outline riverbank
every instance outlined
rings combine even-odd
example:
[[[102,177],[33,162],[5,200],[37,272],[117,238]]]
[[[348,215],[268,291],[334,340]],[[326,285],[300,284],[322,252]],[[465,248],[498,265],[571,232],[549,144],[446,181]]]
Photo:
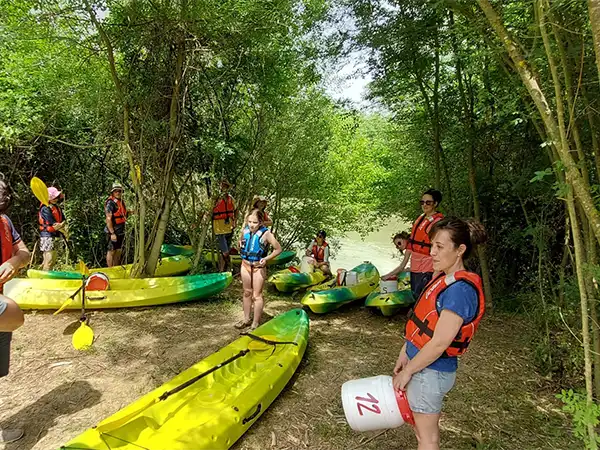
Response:
[[[15,333],[11,374],[0,381],[3,393],[0,420],[3,426],[23,426],[27,433],[21,441],[3,447],[8,450],[44,450],[57,448],[66,441],[236,338],[237,332],[231,325],[241,317],[241,285],[236,279],[230,289],[211,301],[145,309],[94,312],[92,322],[97,338],[93,352],[81,353],[71,348],[69,335],[78,316],[76,311],[55,316],[45,313],[28,313],[24,327]],[[400,316],[385,318],[367,310],[358,302],[331,314],[320,316],[312,314],[309,346],[302,363],[292,381],[264,415],[232,448],[236,450],[292,449],[414,449],[415,441],[410,428],[360,434],[352,432],[345,422],[340,397],[340,388],[343,381],[390,372],[397,356],[404,319]],[[578,446],[550,386],[534,372],[528,360],[528,336],[508,334],[505,330],[518,328],[518,319],[499,316],[487,316],[472,347],[461,363],[456,387],[447,398],[442,424],[443,449],[471,449],[564,449]],[[298,306],[299,296],[281,296],[268,292],[267,317]]]

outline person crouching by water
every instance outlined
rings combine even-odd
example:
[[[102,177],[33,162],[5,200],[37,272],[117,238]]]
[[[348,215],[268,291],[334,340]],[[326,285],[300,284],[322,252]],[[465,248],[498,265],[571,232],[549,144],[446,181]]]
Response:
[[[243,286],[243,305],[244,319],[235,324],[235,328],[240,329],[250,326],[250,330],[256,329],[259,325],[264,305],[263,288],[266,277],[266,263],[280,254],[282,250],[280,245],[271,232],[264,224],[264,215],[262,211],[255,209],[249,213],[245,220],[247,224],[242,231],[239,242],[240,254],[242,259],[241,270],[241,275]],[[273,247],[273,251],[267,255],[269,245]],[[250,318],[253,311],[253,320]]]
[[[455,218],[445,218],[435,224],[430,231],[433,268],[438,275],[427,284],[408,316],[405,334],[405,341],[394,369],[393,386],[399,390],[405,390],[414,416],[418,450],[439,450],[439,421],[444,397],[454,386],[459,356],[467,350],[484,312],[485,304],[482,282],[478,275],[465,269],[464,262],[472,253],[476,246],[485,242],[487,238],[483,225],[473,221],[465,221]]]
[[[8,376],[10,357],[10,345],[13,332],[24,324],[24,315],[15,301],[2,295],[3,285],[15,276],[18,270],[29,262],[30,252],[15,229],[11,221],[5,213],[12,202],[12,192],[9,186],[4,180],[0,179],[0,253],[1,257],[0,270],[0,377]],[[22,429],[0,429],[0,443],[14,442],[22,437],[24,433]]]
[[[408,262],[410,261],[410,278],[411,288],[414,298],[418,298],[424,287],[431,279],[433,275],[433,270],[432,259],[430,255],[431,242],[428,235],[434,224],[444,217],[437,209],[442,199],[442,195],[438,190],[430,189],[421,196],[420,204],[423,212],[414,222],[410,236],[406,245],[406,249],[402,263],[392,271],[381,277],[384,280],[391,280],[396,279],[401,272],[403,272]]]
[[[306,256],[310,256],[315,260],[314,264],[315,268],[320,270],[327,276],[331,276],[331,270],[329,260],[330,255],[329,244],[325,241],[326,233],[324,230],[320,230],[316,235],[315,239],[313,239],[306,250]]]

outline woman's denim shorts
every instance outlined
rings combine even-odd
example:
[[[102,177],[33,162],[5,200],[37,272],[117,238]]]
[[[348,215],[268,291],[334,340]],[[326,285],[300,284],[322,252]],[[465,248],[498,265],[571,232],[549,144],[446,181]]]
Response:
[[[444,372],[426,368],[419,372],[415,373],[408,384],[406,390],[408,400],[412,411],[417,413],[432,414],[437,414],[441,413],[443,400],[445,396],[452,388],[455,382],[456,376],[456,372]]]

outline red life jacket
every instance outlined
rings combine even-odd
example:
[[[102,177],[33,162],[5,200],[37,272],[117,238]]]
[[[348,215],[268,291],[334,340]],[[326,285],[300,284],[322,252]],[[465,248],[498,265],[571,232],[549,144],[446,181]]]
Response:
[[[113,225],[119,225],[125,223],[127,218],[127,210],[124,201],[116,198],[111,195],[105,202],[105,211],[109,201],[113,201],[117,206],[117,211],[113,213],[112,217]]]
[[[49,222],[43,218],[42,213],[43,204],[41,204],[38,214],[39,231],[46,231],[51,233],[55,233],[56,231],[53,226],[55,222],[56,223],[63,222],[64,218],[63,214],[61,210],[57,205],[49,204],[48,206],[52,213],[54,219],[54,223]]]
[[[11,228],[8,221],[7,217],[4,215],[0,215],[0,254],[1,260],[0,265],[7,261],[12,257],[13,251],[13,245]],[[3,291],[3,284],[0,284],[0,295]]]
[[[430,218],[426,217],[425,213],[421,214],[414,223],[412,229],[406,248],[408,250],[426,255],[430,255],[431,243],[428,233],[433,225],[444,217],[442,213],[437,212]]]
[[[225,199],[222,198],[217,201],[217,203],[213,209],[213,220],[234,219],[235,207],[233,199],[230,195],[227,195]]]
[[[440,316],[436,306],[439,295],[452,284],[457,281],[465,281],[476,289],[478,297],[478,305],[475,317],[471,322],[463,324],[458,334],[442,356],[459,356],[465,353],[485,311],[485,304],[484,293],[481,279],[477,274],[462,270],[450,275],[441,274],[428,283],[413,308],[409,313],[404,337],[420,350],[433,336],[435,328]]]
[[[318,246],[318,244],[314,244],[311,250],[312,255],[318,263],[324,262],[325,254],[325,248],[328,247],[328,242],[324,241],[322,246]]]

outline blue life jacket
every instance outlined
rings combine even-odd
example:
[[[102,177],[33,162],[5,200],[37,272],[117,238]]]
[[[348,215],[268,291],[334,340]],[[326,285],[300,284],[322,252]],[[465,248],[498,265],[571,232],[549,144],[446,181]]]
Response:
[[[261,239],[264,233],[268,231],[268,227],[262,226],[255,233],[251,233],[250,229],[247,225],[244,230],[241,244],[241,257],[248,262],[255,262],[260,261],[263,257],[267,255],[268,247],[268,243],[262,243]]]

